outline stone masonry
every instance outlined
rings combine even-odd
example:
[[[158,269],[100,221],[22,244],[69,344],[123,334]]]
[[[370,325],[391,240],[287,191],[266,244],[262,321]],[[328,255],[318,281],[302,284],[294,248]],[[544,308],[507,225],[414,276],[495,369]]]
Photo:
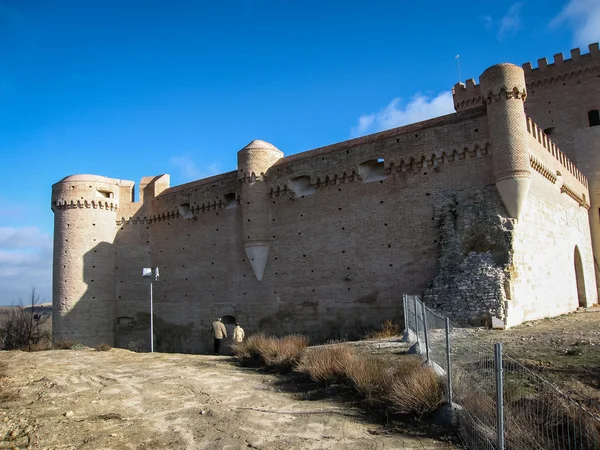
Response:
[[[523,321],[560,314],[598,302],[593,247],[599,250],[600,172],[600,129],[594,119],[600,106],[600,57],[596,43],[587,55],[575,50],[567,61],[555,55],[555,64],[539,63],[539,69],[500,64],[483,72],[480,86],[473,79],[453,87],[456,113],[289,156],[268,142],[255,140],[238,152],[238,170],[171,188],[168,174],[142,178],[139,201],[135,201],[134,182],[90,175],[70,175],[52,186],[52,207],[55,217],[53,295],[53,339],[72,338],[91,346],[103,342],[122,347],[149,347],[149,283],[140,276],[143,267],[160,267],[161,278],[153,284],[155,350],[177,352],[209,352],[211,344],[209,328],[215,317],[222,317],[227,325],[239,320],[248,333],[303,333],[315,341],[356,336],[379,325],[385,320],[401,321],[403,293],[423,294],[426,302],[460,322],[512,326]]]

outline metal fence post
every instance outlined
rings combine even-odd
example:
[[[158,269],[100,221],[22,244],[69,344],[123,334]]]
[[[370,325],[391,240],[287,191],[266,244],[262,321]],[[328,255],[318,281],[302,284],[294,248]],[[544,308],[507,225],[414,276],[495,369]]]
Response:
[[[448,317],[446,317],[445,320],[446,345],[447,368],[446,373],[447,371],[447,380],[448,388],[447,386],[448,394],[448,404],[452,405],[453,398],[452,387],[452,375],[451,354],[450,331],[450,321]]]
[[[421,303],[423,319],[423,323],[424,335],[426,351],[426,364],[430,365],[430,352],[428,334],[427,320],[426,311],[427,308],[425,307],[424,303]]]
[[[403,296],[403,304],[404,324],[404,333],[408,335],[409,329],[409,324],[407,312],[407,303],[408,297],[405,293]]]
[[[497,417],[497,450],[504,450],[504,419],[503,415],[504,411],[503,406],[503,382],[502,343],[496,343],[494,347],[495,352],[494,352],[496,380],[496,395]]]
[[[420,341],[419,334],[419,327],[417,309],[417,298],[415,295],[413,298],[414,309],[415,321],[415,325],[416,341],[418,345]]]

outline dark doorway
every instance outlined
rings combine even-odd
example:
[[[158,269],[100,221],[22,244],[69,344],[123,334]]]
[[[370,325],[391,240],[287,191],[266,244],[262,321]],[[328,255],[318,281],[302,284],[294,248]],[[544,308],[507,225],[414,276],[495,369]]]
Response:
[[[600,114],[599,110],[589,110],[588,113],[589,126],[591,127],[596,126],[600,126]]]
[[[587,307],[587,301],[585,289],[585,283],[583,269],[580,252],[576,245],[574,252],[574,261],[576,281],[578,298],[578,307]]]

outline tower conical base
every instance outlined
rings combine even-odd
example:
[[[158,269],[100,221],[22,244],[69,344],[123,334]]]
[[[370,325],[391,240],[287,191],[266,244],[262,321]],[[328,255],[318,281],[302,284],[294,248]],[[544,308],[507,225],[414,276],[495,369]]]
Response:
[[[259,243],[248,243],[244,245],[246,254],[250,261],[251,266],[258,281],[262,280],[266,264],[269,251],[269,243]]]
[[[510,178],[497,182],[496,186],[501,197],[503,203],[510,217],[518,219],[524,208],[531,182],[530,178]]]

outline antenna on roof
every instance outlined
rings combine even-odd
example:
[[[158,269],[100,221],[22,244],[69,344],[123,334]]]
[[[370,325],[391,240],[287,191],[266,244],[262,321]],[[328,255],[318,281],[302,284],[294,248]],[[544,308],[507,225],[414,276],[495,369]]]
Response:
[[[458,81],[459,83],[461,82],[460,67],[460,55],[456,55],[455,58],[457,62]]]

